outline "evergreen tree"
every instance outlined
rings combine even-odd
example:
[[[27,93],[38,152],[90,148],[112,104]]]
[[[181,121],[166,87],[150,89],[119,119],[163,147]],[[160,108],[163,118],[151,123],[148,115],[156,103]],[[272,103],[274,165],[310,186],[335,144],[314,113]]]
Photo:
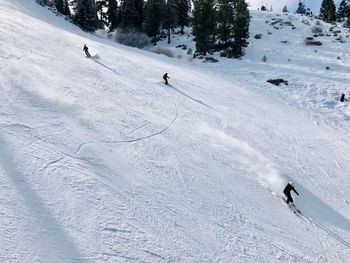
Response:
[[[171,30],[176,24],[176,8],[175,10],[176,5],[174,1],[175,0],[168,0],[166,4],[163,22],[163,26],[167,31],[168,45],[171,41],[170,38],[171,34]]]
[[[109,0],[95,0],[96,10],[99,23],[98,24],[98,28],[104,28],[104,26],[108,26],[107,16],[105,11],[107,7],[108,1]]]
[[[54,4],[56,8],[59,13],[63,14],[64,10],[64,1],[62,0],[54,0]]]
[[[297,10],[296,11],[297,14],[306,14],[306,10],[305,5],[303,2],[299,1]]]
[[[96,8],[94,0],[78,0],[75,9],[75,14],[73,18],[74,23],[76,24],[85,31],[92,32],[94,32],[98,27],[99,22],[97,17]]]
[[[229,51],[229,57],[232,56],[236,58],[240,57],[244,55],[244,48],[248,46],[249,31],[250,17],[248,8],[248,4],[243,0],[235,0],[235,10],[234,33],[234,41],[232,46]]]
[[[69,7],[69,3],[68,0],[63,0],[64,6],[63,4],[63,9],[62,14],[70,17],[71,16],[71,12]]]
[[[196,52],[204,55],[213,48],[215,39],[215,31],[216,27],[214,3],[214,0],[194,0],[193,21],[193,34],[195,38],[196,44]]]
[[[119,16],[118,22],[122,28],[130,28],[140,30],[142,29],[143,22],[144,16],[144,1],[142,0],[122,0],[120,5]]]
[[[336,20],[336,8],[333,0],[323,0],[321,6],[319,15],[322,20],[329,23],[337,21]]]
[[[189,25],[189,14],[191,7],[191,0],[175,0],[175,6],[176,14],[177,24],[180,28],[180,33],[183,34],[184,32],[184,27]]]
[[[114,30],[118,25],[118,4],[116,0],[109,0],[108,2],[106,14],[107,23],[108,23],[107,25],[110,32]]]
[[[282,10],[283,13],[288,13],[289,12],[287,6],[285,5]]]
[[[155,44],[157,40],[157,35],[158,35],[160,31],[160,27],[162,23],[163,15],[163,9],[164,11],[166,5],[165,4],[164,0],[148,0],[146,4],[145,19],[145,28],[146,32],[152,39]]]
[[[218,9],[216,18],[217,20],[217,31],[219,43],[218,42],[218,47],[220,48],[227,49],[233,42],[234,38],[234,34],[233,30],[234,26],[234,0],[218,0],[217,3],[217,7]]]
[[[350,0],[342,0],[339,6],[337,13],[337,18],[341,21],[343,21],[350,16]]]

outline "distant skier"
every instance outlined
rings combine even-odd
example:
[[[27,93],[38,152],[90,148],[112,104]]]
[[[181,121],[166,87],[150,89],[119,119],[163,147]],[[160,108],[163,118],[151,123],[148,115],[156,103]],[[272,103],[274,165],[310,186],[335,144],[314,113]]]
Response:
[[[343,102],[345,101],[345,96],[344,92],[341,96],[340,101]]]
[[[165,84],[168,85],[168,81],[166,80],[170,77],[168,77],[168,73],[165,73],[163,76],[164,81],[165,79]]]
[[[87,57],[91,57],[91,56],[88,50],[88,47],[84,44],[83,50],[85,54]]]
[[[292,203],[293,203],[293,199],[291,195],[291,191],[293,191],[298,195],[300,194],[295,190],[294,185],[294,183],[293,182],[289,182],[284,189],[283,192],[287,198],[286,202],[287,204],[291,202]]]

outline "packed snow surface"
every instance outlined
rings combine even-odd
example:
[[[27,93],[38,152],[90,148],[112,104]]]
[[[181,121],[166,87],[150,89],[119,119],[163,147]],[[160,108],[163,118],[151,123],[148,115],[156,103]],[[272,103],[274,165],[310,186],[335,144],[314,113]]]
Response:
[[[189,36],[174,37],[171,46],[174,52],[183,52],[182,58],[170,58],[143,50],[126,47],[83,32],[68,22],[29,0],[0,0],[0,262],[329,262],[350,262],[350,142],[349,129],[350,113],[349,102],[341,103],[338,99],[343,91],[348,97],[350,77],[350,39],[342,28],[343,41],[336,40],[328,25],[320,23],[326,34],[318,38],[323,46],[304,46],[304,38],[314,35],[310,31],[316,20],[298,16],[253,12],[250,43],[245,56],[240,61],[218,57],[219,63],[203,63],[201,59],[190,60],[190,55],[174,46],[181,44],[193,45]],[[294,196],[296,205],[303,215],[294,214],[281,199],[284,184],[292,180],[300,196]],[[265,81],[271,78],[284,78],[290,85],[275,86]],[[89,45],[92,58],[85,58],[82,51],[83,44]],[[162,74],[169,73],[171,86],[163,85]],[[253,38],[260,32],[262,39]]]

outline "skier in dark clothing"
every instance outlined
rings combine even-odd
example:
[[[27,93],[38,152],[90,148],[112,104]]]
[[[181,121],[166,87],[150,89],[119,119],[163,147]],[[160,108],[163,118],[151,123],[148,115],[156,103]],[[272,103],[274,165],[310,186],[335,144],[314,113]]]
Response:
[[[286,203],[288,204],[289,202],[293,203],[293,199],[291,195],[291,191],[294,191],[298,196],[299,194],[295,189],[293,185],[293,182],[289,182],[291,183],[288,183],[283,191],[283,192],[287,198]]]
[[[343,102],[345,101],[345,96],[344,92],[341,96],[340,101]]]
[[[92,57],[91,56],[88,50],[88,47],[84,44],[83,51],[86,53],[84,54],[88,57]]]
[[[165,79],[165,84],[168,85],[168,81],[166,80],[170,77],[168,77],[168,73],[165,73],[163,76],[164,81]]]

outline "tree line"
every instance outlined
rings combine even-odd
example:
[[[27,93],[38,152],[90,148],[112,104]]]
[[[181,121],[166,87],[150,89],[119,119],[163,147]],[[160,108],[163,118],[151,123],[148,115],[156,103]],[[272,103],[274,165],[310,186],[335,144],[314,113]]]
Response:
[[[339,22],[346,21],[345,26],[350,27],[350,0],[342,0],[339,5],[338,9],[337,11],[336,6],[333,0],[323,0],[321,4],[320,10],[318,18],[319,18],[324,21],[329,23],[333,23],[337,21]],[[306,8],[305,5],[304,1],[299,0],[298,6],[295,13],[300,14],[309,15],[313,15],[309,8]],[[288,12],[287,6],[284,6],[283,10],[281,11],[285,12]]]
[[[247,3],[243,0],[192,0],[150,0],[36,0],[43,5],[52,5],[56,7],[57,11],[66,16],[70,17],[73,22],[86,32],[93,32],[98,29],[106,29],[112,33],[115,29],[124,30],[129,30],[146,33],[151,38],[153,43],[156,43],[159,39],[160,34],[166,32],[169,44],[171,33],[178,28],[178,33],[183,34],[185,26],[192,26],[193,33],[196,44],[196,53],[204,55],[212,51],[221,51],[223,56],[238,58],[244,54],[244,49],[248,45],[250,17]]]

